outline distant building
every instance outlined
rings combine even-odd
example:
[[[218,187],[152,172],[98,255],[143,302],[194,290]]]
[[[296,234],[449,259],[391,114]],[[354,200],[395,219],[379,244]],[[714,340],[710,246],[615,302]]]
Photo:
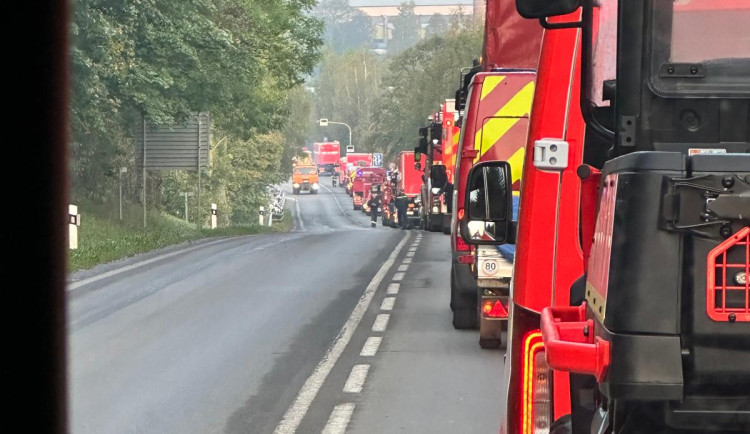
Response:
[[[379,54],[384,54],[387,49],[388,42],[392,37],[393,25],[389,20],[399,15],[399,9],[406,0],[350,0],[350,4],[372,19],[374,33],[372,41],[372,49]],[[478,12],[480,17],[484,17],[485,0],[415,0],[414,12],[423,30],[427,27],[431,18],[435,15],[440,15],[448,17],[458,15],[468,18]]]

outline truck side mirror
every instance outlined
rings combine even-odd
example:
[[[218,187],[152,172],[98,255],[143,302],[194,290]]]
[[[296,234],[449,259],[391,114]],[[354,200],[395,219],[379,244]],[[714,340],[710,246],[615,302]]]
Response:
[[[516,0],[516,7],[520,15],[526,18],[544,18],[552,16],[565,15],[576,11],[580,5],[580,0]]]
[[[472,168],[468,175],[468,180],[464,200],[464,214],[460,222],[461,236],[467,243],[475,245],[496,245],[505,243],[513,238],[511,233],[513,212],[512,201],[512,184],[510,166],[506,161],[489,161],[478,164]]]

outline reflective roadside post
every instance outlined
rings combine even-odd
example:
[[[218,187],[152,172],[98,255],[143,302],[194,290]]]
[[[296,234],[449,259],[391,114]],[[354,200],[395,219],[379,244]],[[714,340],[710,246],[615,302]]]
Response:
[[[81,217],[78,213],[78,207],[75,205],[69,205],[69,249],[78,249],[78,226],[80,226]]]
[[[119,186],[119,220],[121,221],[123,220],[122,203],[122,192],[123,188],[122,183],[122,177],[123,173],[127,173],[127,167],[120,167],[119,170],[118,182]]]
[[[211,205],[211,229],[216,229],[217,225],[217,204],[213,203]]]
[[[264,220],[265,208],[262,206],[260,206],[259,211],[259,225],[263,226],[264,224]]]

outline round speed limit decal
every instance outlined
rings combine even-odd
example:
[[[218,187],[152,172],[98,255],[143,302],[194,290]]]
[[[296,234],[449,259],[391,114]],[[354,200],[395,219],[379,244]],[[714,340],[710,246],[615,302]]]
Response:
[[[482,269],[485,274],[490,276],[495,275],[498,271],[498,264],[496,260],[492,259],[487,259],[485,260],[484,260],[482,265]]]

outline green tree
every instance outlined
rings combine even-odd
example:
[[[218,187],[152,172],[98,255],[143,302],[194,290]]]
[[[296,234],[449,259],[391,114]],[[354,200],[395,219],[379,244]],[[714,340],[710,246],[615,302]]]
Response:
[[[382,91],[381,81],[383,72],[383,62],[371,50],[361,49],[338,55],[333,52],[328,52],[324,55],[319,75],[315,81],[315,96],[316,112],[319,117],[346,123],[352,128],[353,143],[358,149],[362,145],[361,138],[369,134],[371,120],[375,101]],[[344,146],[348,144],[348,131],[344,126],[333,125],[328,127],[317,127],[313,131],[314,138],[326,137],[338,139]]]
[[[449,23],[447,17],[443,15],[435,13],[430,19],[427,26],[426,31],[426,36],[428,37],[441,35],[448,31],[449,27]]]
[[[439,104],[445,100],[453,97],[459,85],[461,68],[472,64],[472,60],[480,56],[483,33],[481,27],[475,26],[427,39],[391,58],[388,63],[388,70],[384,76],[382,87],[388,90],[382,93],[375,102],[371,118],[372,128],[371,133],[363,138],[366,146],[373,149],[381,149],[392,158],[400,151],[411,149],[416,145],[417,130],[426,123],[427,116],[439,109]]]
[[[349,0],[322,0],[318,5],[315,15],[325,23],[325,40],[327,45],[336,52],[340,54],[348,50],[360,48],[364,46],[369,46],[373,33],[373,28],[371,19],[356,8],[350,6]]]
[[[243,154],[233,148],[257,144],[260,136],[271,148],[262,148],[280,161],[286,145],[280,132],[290,120],[289,94],[309,76],[319,58],[323,27],[311,14],[316,0],[143,0],[136,2],[121,0],[78,0],[73,14],[71,59],[73,72],[72,125],[72,161],[73,197],[105,201],[116,187],[118,167],[133,167],[133,134],[143,114],[152,124],[179,124],[192,111],[210,111],[216,134],[226,137],[235,154]],[[148,194],[155,207],[173,208],[171,187],[192,181],[193,174],[151,173],[149,187],[163,194]],[[249,165],[250,170],[273,170],[250,178],[266,182],[279,179],[283,172],[280,165]],[[219,184],[231,174],[218,170],[206,175]],[[137,183],[132,183],[131,200],[137,197]]]
[[[394,27],[392,37],[388,45],[389,53],[395,54],[414,45],[420,39],[420,28],[419,19],[415,14],[414,10],[415,6],[415,2],[411,1],[407,3],[402,3],[399,9],[399,15],[393,18],[392,21]]]

